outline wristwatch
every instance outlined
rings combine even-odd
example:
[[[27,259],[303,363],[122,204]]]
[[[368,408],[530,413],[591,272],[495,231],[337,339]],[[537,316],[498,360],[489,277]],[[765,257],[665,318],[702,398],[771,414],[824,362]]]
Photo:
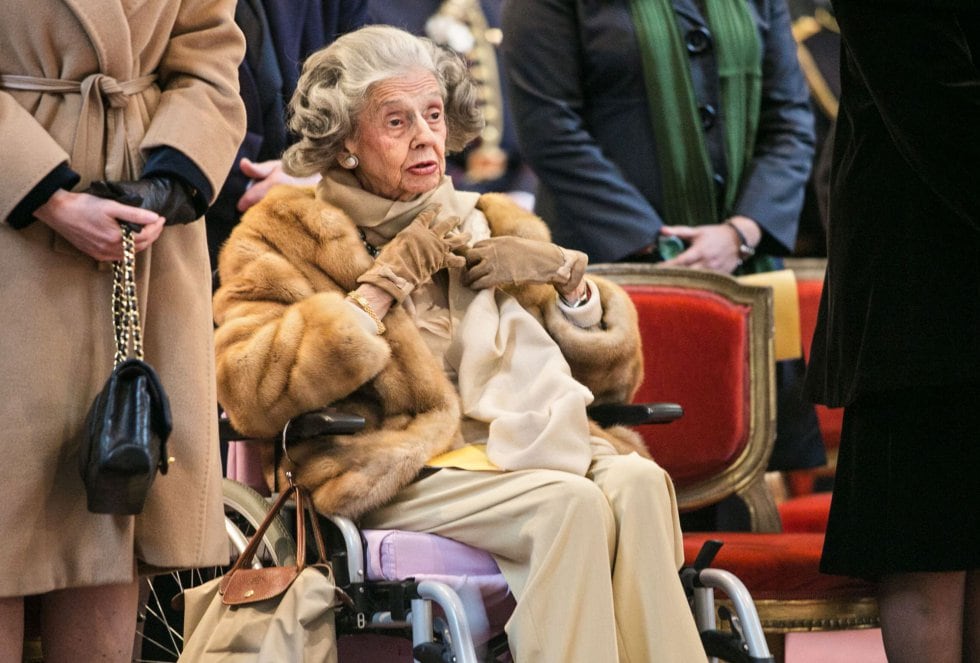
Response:
[[[738,255],[740,264],[754,256],[755,252],[755,248],[748,244],[748,242],[745,236],[739,228],[732,221],[724,221],[725,225],[729,226],[736,234],[738,243]]]

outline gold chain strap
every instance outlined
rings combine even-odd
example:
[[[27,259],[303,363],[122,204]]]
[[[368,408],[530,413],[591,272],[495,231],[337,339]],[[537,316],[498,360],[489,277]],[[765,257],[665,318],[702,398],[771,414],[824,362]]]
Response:
[[[143,352],[141,324],[136,295],[135,268],[135,246],[132,229],[123,223],[122,228],[123,261],[113,261],[113,319],[116,345],[114,364],[118,365],[130,357],[130,339],[132,342],[132,357],[143,360]]]

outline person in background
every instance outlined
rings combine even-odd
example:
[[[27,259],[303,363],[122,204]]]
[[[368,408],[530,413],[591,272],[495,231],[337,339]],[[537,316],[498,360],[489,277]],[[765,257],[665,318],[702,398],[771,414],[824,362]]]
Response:
[[[601,428],[586,416],[589,402],[628,402],[643,374],[636,312],[626,292],[607,280],[585,276],[586,255],[552,244],[544,223],[504,194],[457,191],[446,173],[445,151],[462,148],[484,128],[477,91],[460,56],[431,42],[390,26],[371,26],[346,34],[308,59],[291,105],[291,128],[302,138],[283,154],[287,172],[323,175],[316,188],[278,187],[246,213],[221,252],[215,305],[218,395],[236,429],[256,437],[276,436],[293,416],[328,405],[366,418],[363,432],[295,444],[277,468],[273,444],[263,445],[268,483],[292,470],[298,483],[309,488],[318,511],[355,517],[364,527],[433,532],[485,550],[493,554],[518,602],[506,628],[514,660],[540,663],[650,661],[689,663],[706,657],[678,575],[683,552],[672,482],[647,455],[639,436],[624,427]]]
[[[789,4],[793,34],[798,44],[798,58],[810,91],[815,120],[816,150],[813,169],[807,184],[796,243],[793,255],[801,257],[826,257],[826,231],[828,211],[830,156],[833,150],[833,127],[837,116],[840,92],[840,40],[839,31],[829,0],[791,0]]]
[[[420,36],[426,36],[464,56],[477,84],[486,123],[478,139],[460,153],[447,156],[447,171],[458,189],[481,192],[506,192],[527,209],[532,209],[537,182],[532,170],[520,153],[504,78],[505,67],[500,49],[503,34],[500,28],[501,0],[368,0],[370,22],[396,26]]]
[[[535,209],[549,225],[558,243],[587,253],[593,262],[638,261],[740,274],[780,268],[778,257],[793,251],[803,197],[814,153],[813,119],[784,0],[673,2],[666,0],[519,0],[505,3],[502,19],[512,105],[523,152],[540,179]],[[800,396],[804,364],[800,358],[777,363],[777,438],[769,470],[789,470],[821,466],[827,460],[814,408]],[[716,526],[737,529],[746,523],[745,514],[736,514],[737,521]]]
[[[234,18],[246,37],[246,54],[239,68],[240,91],[247,113],[247,132],[226,182],[207,214],[206,221],[212,270],[216,269],[218,252],[243,212],[256,203],[274,184],[299,182],[283,172],[280,159],[283,151],[293,140],[286,130],[286,106],[296,86],[303,60],[312,52],[328,44],[339,35],[366,24],[366,0],[238,0]],[[317,181],[315,176],[304,181],[311,183]]]
[[[876,579],[883,640],[889,662],[959,663],[980,660],[980,526],[978,522],[980,450],[980,208],[980,9],[973,0],[834,0],[842,41],[842,90],[831,171],[828,265],[807,376],[807,393],[818,402],[844,407],[840,452],[821,566],[823,572]]]
[[[0,309],[7,312],[0,355],[0,424],[3,430],[0,480],[6,492],[0,517],[0,661],[21,661],[25,629],[25,596],[38,601],[45,662],[132,661],[138,602],[138,575],[164,569],[210,566],[227,562],[227,539],[224,533],[215,409],[210,281],[203,223],[197,221],[222,184],[245,129],[245,114],[239,97],[236,69],[244,53],[244,40],[233,20],[234,2],[208,0],[69,3],[51,0],[5,1],[0,33]],[[175,459],[166,475],[155,480],[140,516],[90,514],[79,469],[86,414],[113,366],[112,271],[106,261],[122,260],[121,221],[141,227],[135,238],[138,299],[143,307],[143,345],[146,359],[156,370],[169,396],[174,423],[167,450]],[[127,204],[91,192],[122,191]]]

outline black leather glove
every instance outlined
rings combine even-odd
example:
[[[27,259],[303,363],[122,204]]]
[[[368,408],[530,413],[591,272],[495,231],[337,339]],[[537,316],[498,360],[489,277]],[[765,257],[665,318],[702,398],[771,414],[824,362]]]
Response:
[[[166,219],[165,225],[185,224],[196,220],[200,216],[195,205],[191,189],[177,179],[163,176],[154,176],[134,181],[95,181],[83,192],[93,195],[155,212]]]

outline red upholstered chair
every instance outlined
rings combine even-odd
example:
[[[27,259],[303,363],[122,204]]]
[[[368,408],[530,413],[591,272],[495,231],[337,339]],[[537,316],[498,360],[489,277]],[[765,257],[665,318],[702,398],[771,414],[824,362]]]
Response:
[[[639,311],[646,376],[635,398],[636,402],[672,401],[684,407],[684,417],[669,425],[638,427],[654,457],[672,476],[682,510],[692,510],[714,504],[734,494],[747,505],[753,531],[778,531],[780,526],[775,504],[763,478],[774,438],[775,414],[772,332],[772,295],[768,288],[743,285],[724,275],[695,270],[657,268],[647,264],[594,265],[589,270],[624,285]]]
[[[816,411],[827,454],[828,462],[826,467],[788,472],[786,479],[789,498],[778,505],[784,530],[794,532],[825,532],[832,493],[826,490],[818,491],[820,482],[828,483],[832,482],[836,467],[836,460],[840,441],[843,409],[816,405]],[[803,343],[804,358],[808,361],[821,296],[827,260],[820,258],[786,259],[786,267],[793,270],[797,281],[800,316],[801,336]]]
[[[673,401],[683,406],[685,416],[670,425],[637,427],[653,456],[673,476],[682,512],[716,503],[734,494],[746,502],[751,518],[752,532],[685,532],[685,556],[690,564],[706,539],[717,539],[724,543],[713,565],[736,574],[751,592],[774,654],[781,652],[782,634],[790,631],[869,627],[878,625],[873,585],[846,578],[819,574],[818,567],[824,534],[783,532],[774,500],[763,479],[774,439],[775,421],[772,296],[768,287],[745,285],[728,276],[697,270],[659,268],[646,264],[593,265],[589,270],[623,285],[637,306],[644,346],[645,378],[635,401]]]

